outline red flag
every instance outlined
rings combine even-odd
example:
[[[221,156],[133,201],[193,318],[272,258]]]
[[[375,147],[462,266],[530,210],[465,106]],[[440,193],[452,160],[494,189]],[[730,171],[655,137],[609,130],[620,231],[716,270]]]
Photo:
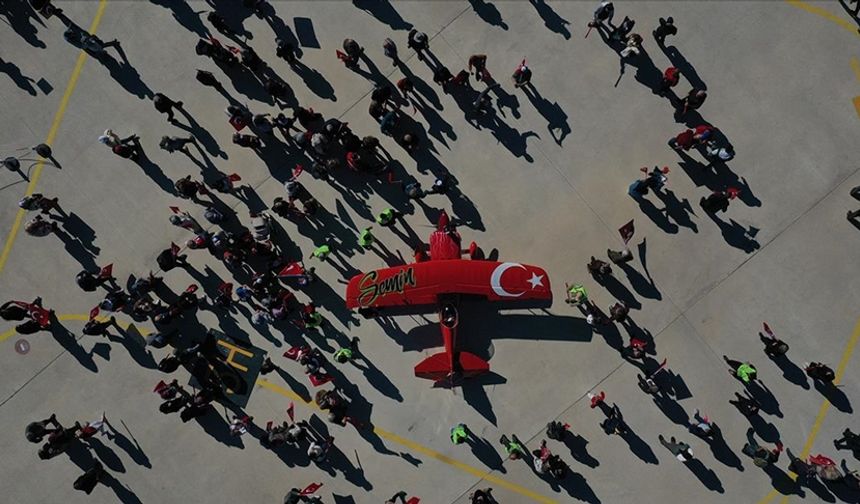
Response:
[[[769,336],[774,337],[774,334],[769,326],[766,322],[763,322],[763,328],[764,330]]]
[[[113,265],[112,263],[100,269],[99,278],[112,278],[112,271]]]
[[[36,321],[42,329],[47,328],[50,324],[50,319],[51,311],[33,305],[30,315],[32,319]]]
[[[230,117],[228,122],[232,125],[237,132],[240,131],[247,126],[247,124],[242,116],[237,115]]]
[[[320,488],[323,486],[323,483],[310,483],[306,488],[301,491],[301,495],[309,495],[314,493]]]
[[[740,189],[733,187],[728,187],[726,191],[730,199],[735,199],[738,195],[740,193]]]
[[[349,60],[350,59],[347,54],[339,50],[336,50],[336,55],[338,59],[345,62]]]
[[[229,175],[228,174],[228,179],[232,182],[240,181],[242,179],[241,178],[238,174],[234,173],[233,173]]]
[[[296,165],[292,172],[292,179],[295,180],[302,173],[304,169],[302,165],[300,164],[296,164]]]
[[[293,277],[302,275],[306,272],[299,262],[291,262],[282,269],[278,274],[279,277]]]
[[[167,388],[167,383],[166,383],[162,380],[160,380],[156,385],[154,389],[153,388],[153,392],[159,393],[166,388]]]
[[[329,374],[318,374],[314,373],[309,375],[309,379],[312,384],[317,387],[325,384],[334,380],[333,376]]]
[[[414,497],[414,496],[412,497],[406,501],[406,504],[419,504],[420,500],[418,497]]]
[[[590,398],[590,406],[592,409],[604,401],[606,395],[604,391],[601,391],[599,394],[595,395]]]
[[[191,293],[191,294],[195,293],[198,289],[198,286],[195,284],[190,284],[185,290],[186,293]]]
[[[291,422],[294,422],[294,402],[291,401],[287,409],[287,414],[290,419]]]
[[[89,320],[93,320],[94,318],[98,316],[99,312],[99,307],[97,306],[90,310],[89,315]]]
[[[564,430],[569,430],[570,426],[570,424],[566,423],[562,425]]]
[[[619,232],[622,238],[624,243],[627,244],[633,236],[635,231],[634,226],[634,221],[632,220],[626,224],[620,228],[619,227]]]
[[[180,211],[179,207],[174,206],[170,206],[169,208],[173,213],[178,214],[180,213]]]
[[[178,255],[180,251],[180,247],[174,243],[172,241],[171,244],[170,249],[173,255],[176,256]]]

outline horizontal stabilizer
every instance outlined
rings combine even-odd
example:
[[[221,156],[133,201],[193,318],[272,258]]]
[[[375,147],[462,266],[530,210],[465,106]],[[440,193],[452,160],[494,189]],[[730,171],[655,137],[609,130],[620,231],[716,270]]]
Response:
[[[459,377],[466,378],[475,376],[489,371],[489,363],[474,354],[467,352],[457,352],[456,359],[455,369],[452,369],[450,356],[446,352],[442,352],[433,355],[420,362],[414,369],[416,377],[424,378],[438,381],[450,378],[453,372]]]

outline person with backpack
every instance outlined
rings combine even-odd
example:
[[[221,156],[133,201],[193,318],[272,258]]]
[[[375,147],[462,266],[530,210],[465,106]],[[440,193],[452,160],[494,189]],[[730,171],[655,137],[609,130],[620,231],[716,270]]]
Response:
[[[51,210],[55,208],[59,210],[58,199],[57,197],[51,198],[47,198],[39,193],[34,193],[23,198],[18,202],[18,206],[23,209],[29,211],[38,210],[43,214],[49,214]]]
[[[25,429],[25,438],[32,443],[38,443],[42,442],[43,438],[63,428],[56,419],[56,415],[52,413],[49,418],[41,421],[29,423]],[[49,425],[53,425],[53,428],[49,428]]]
[[[521,88],[530,84],[532,76],[532,72],[530,68],[526,64],[525,58],[516,68],[512,76],[512,80],[516,88]]]
[[[717,212],[726,212],[729,206],[729,203],[732,198],[732,193],[725,191],[714,191],[706,197],[702,197],[700,200],[700,205],[706,213],[713,214]]]
[[[559,421],[552,421],[547,424],[546,429],[546,436],[550,439],[558,441],[563,441],[569,429],[569,425],[560,423]]]

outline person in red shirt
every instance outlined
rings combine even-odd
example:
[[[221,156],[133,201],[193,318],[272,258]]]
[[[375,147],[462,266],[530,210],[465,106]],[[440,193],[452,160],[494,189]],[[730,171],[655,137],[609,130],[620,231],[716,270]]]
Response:
[[[658,90],[657,94],[662,96],[666,94],[670,89],[678,84],[680,79],[680,72],[677,67],[670,66],[664,71],[660,88]]]
[[[694,131],[690,129],[686,129],[686,130],[680,133],[668,141],[669,146],[676,150],[681,150],[688,151],[693,147],[694,143]]]

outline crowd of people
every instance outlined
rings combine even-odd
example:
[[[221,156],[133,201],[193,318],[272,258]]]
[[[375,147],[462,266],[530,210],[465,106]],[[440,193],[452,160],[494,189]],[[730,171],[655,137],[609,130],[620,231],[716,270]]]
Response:
[[[203,308],[224,315],[239,302],[251,309],[250,323],[260,328],[283,321],[312,332],[328,323],[313,301],[314,267],[307,267],[300,257],[292,257],[280,246],[274,217],[267,212],[249,212],[248,227],[231,221],[229,210],[210,192],[238,194],[251,188],[239,185],[241,173],[219,173],[205,182],[188,175],[174,181],[173,195],[203,207],[204,226],[187,210],[171,206],[170,224],[187,230],[192,236],[181,245],[165,243],[155,262],[163,275],[177,268],[194,270],[185,251],[204,250],[227,267],[238,286],[228,280],[201,297],[196,282],[171,299],[161,277],[152,272],[129,276],[124,288],[117,284],[112,265],[80,272],[74,280],[84,293],[106,291],[84,326],[83,334],[107,336],[113,328],[122,333],[114,312],[154,325],[155,331],[146,341],[154,350],[170,348],[156,364],[159,371],[169,376],[155,384],[160,413],[178,413],[183,423],[212,411],[212,402],[231,403],[225,392],[237,382],[229,361],[217,348],[215,332],[186,336],[178,331],[185,316]],[[238,73],[252,74],[273,101],[291,114],[254,112],[246,106],[230,102],[225,111],[233,128],[232,143],[261,154],[270,143],[285,143],[291,155],[301,159],[284,185],[285,193],[268,206],[277,217],[295,222],[317,219],[321,205],[300,179],[305,170],[318,181],[331,183],[346,169],[401,188],[407,201],[448,193],[455,181],[447,172],[438,172],[429,191],[415,179],[394,180],[393,157],[373,134],[361,136],[342,120],[327,117],[296,101],[289,85],[246,43],[235,48],[213,37],[198,40],[196,54],[211,59],[227,76]],[[622,358],[640,368],[639,387],[647,394],[671,400],[673,392],[660,377],[670,373],[666,359],[658,363],[656,343],[632,321],[629,305],[619,299],[605,313],[591,301],[583,283],[568,286],[568,303],[579,308],[595,329],[618,323],[630,332],[629,344],[617,349]],[[454,73],[431,53],[429,35],[416,29],[408,31],[406,47],[431,68],[433,81],[478,117],[494,115],[491,94],[502,86],[488,70],[486,54],[471,54],[466,67]],[[351,416],[351,388],[335,379],[334,366],[361,359],[357,338],[351,338],[329,356],[310,344],[293,348],[284,355],[300,363],[313,386],[334,385],[316,392],[314,401],[334,425],[370,429],[369,420]],[[232,436],[252,435],[273,451],[286,444],[301,449],[316,465],[328,464],[335,438],[312,427],[308,420],[295,421],[291,405],[288,421],[268,421],[264,429],[236,405],[228,430]],[[409,156],[426,147],[403,105],[421,106],[414,76],[404,76],[395,83],[375,82],[368,111],[383,135],[390,136]],[[798,457],[778,441],[772,449],[757,442],[752,428],[741,451],[762,468],[777,463],[784,450],[802,485],[814,477],[858,490],[859,473],[821,454]],[[111,427],[104,415],[98,420],[65,428],[54,417],[28,424],[24,433],[31,443],[47,442],[37,451],[40,458],[51,458]],[[628,17],[615,26],[613,2],[601,1],[589,23],[626,63],[642,57],[644,37],[632,31],[637,23]],[[669,138],[668,145],[681,153],[696,150],[711,163],[726,163],[734,157],[733,147],[714,127],[704,121]],[[532,451],[514,434],[499,439],[508,458],[528,460],[536,474],[563,481],[572,470],[543,440]],[[40,212],[23,227],[28,235],[39,238],[57,231],[57,221],[65,216],[57,198],[35,193],[19,201],[21,209]],[[32,302],[10,301],[0,306],[0,317],[19,322],[15,330],[22,334],[51,329],[53,314],[38,298]],[[759,415],[758,370],[750,361],[724,358],[729,371],[745,389],[730,401],[746,417]],[[708,92],[694,87],[681,98],[674,93],[683,73],[673,65],[665,69],[654,93],[670,99],[679,121],[704,105]],[[68,26],[65,39],[95,56],[122,45],[116,40],[106,42],[80,29],[48,0],[29,0],[32,7],[46,18],[57,16]],[[146,156],[142,138],[135,134],[120,135],[108,128],[97,140],[118,156],[138,163]],[[620,408],[601,393],[589,395],[591,408],[599,408],[606,418],[600,424],[607,434],[630,435]],[[629,195],[638,200],[664,187],[670,169],[655,167],[629,186]],[[690,433],[710,444],[723,439],[717,423],[697,410],[688,424]],[[701,198],[700,203],[706,213],[724,212],[741,189],[728,186]],[[183,102],[159,92],[151,96],[155,110],[174,125],[185,111]],[[347,38],[335,55],[357,73],[367,57],[358,41]],[[835,387],[836,373],[824,363],[811,362],[803,366],[806,375],[824,387]],[[783,359],[790,348],[765,325],[761,338],[768,358]],[[97,461],[74,482],[74,488],[90,493],[107,473]],[[187,154],[198,138],[163,135],[156,143],[162,150]],[[689,443],[660,435],[659,442],[685,464],[695,459]],[[277,56],[295,69],[301,56],[292,42],[279,38],[272,41]],[[532,68],[522,59],[510,77],[512,87],[526,91],[532,86]],[[614,274],[610,264],[592,256],[586,271],[602,286]],[[658,46],[679,32],[672,17],[660,18],[652,34]],[[302,489],[292,488],[283,502],[320,502],[317,483]],[[214,30],[237,42],[229,21],[214,10],[205,17]],[[308,257],[332,263],[340,244],[327,238]],[[545,438],[563,443],[571,427],[553,418],[546,426]],[[860,437],[847,428],[834,447],[860,453]],[[403,213],[394,208],[380,209],[373,222],[382,227],[393,226]],[[454,445],[473,442],[473,435],[465,424],[456,424],[449,434]],[[405,65],[394,39],[382,39],[383,52],[398,67]],[[200,85],[224,90],[214,73],[198,69],[194,77]],[[610,263],[623,266],[634,259],[631,250],[607,250]],[[371,250],[376,242],[370,225],[359,232],[356,241],[362,250]],[[496,502],[489,487],[469,494],[473,504]],[[272,8],[263,0],[243,0],[246,7],[263,16]],[[181,367],[195,388],[188,391],[174,375]],[[418,503],[402,490],[386,502]],[[266,356],[259,371],[264,374],[280,368]],[[409,243],[419,258],[422,243]],[[479,91],[472,87],[471,78],[485,87]],[[299,302],[298,291],[311,301]]]

